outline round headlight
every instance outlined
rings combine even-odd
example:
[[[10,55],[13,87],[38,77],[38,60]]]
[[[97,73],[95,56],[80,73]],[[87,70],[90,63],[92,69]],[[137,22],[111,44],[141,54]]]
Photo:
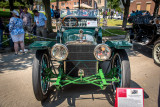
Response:
[[[51,55],[55,60],[60,61],[65,60],[67,58],[68,54],[68,50],[66,46],[62,44],[56,44],[52,47],[51,51]]]
[[[97,28],[95,28],[95,30],[97,33],[99,29]]]
[[[100,44],[96,46],[94,50],[94,55],[96,59],[100,61],[104,61],[109,59],[111,55],[111,50],[108,45],[104,44]]]

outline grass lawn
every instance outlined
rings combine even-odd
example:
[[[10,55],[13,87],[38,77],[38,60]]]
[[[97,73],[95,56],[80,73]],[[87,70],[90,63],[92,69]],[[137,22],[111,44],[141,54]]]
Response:
[[[126,35],[127,32],[123,30],[119,29],[105,29],[107,30],[102,30],[102,35],[103,37],[110,36],[122,35]],[[111,34],[112,32],[114,34]],[[111,33],[109,33],[110,31]]]
[[[111,19],[107,19],[107,26],[122,26],[122,24],[123,20]],[[103,18],[99,21],[102,23],[103,22]],[[128,23],[127,23],[127,25],[132,25]],[[103,24],[100,24],[100,26],[103,26]]]

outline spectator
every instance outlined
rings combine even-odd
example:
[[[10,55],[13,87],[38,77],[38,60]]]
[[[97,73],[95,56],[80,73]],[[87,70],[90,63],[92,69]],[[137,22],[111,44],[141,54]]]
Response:
[[[22,6],[19,6],[19,10],[20,16],[23,11]]]
[[[145,16],[150,16],[150,14],[148,10],[145,14]]]
[[[60,11],[56,6],[55,15],[56,23],[57,23],[59,18],[60,18]],[[56,26],[56,31],[57,29],[57,25]]]
[[[138,10],[136,10],[135,14],[137,17],[138,14]]]
[[[67,8],[66,6],[67,11],[67,15],[71,15],[71,13],[68,6]]]
[[[135,14],[137,15],[135,16],[141,16],[142,15],[142,11],[137,10]]]
[[[46,37],[47,33],[47,20],[46,16],[42,13],[40,13],[36,10],[33,10],[34,16],[34,26],[38,26],[36,28],[36,35],[39,36],[45,37]],[[38,40],[40,40],[40,39],[38,36]]]
[[[60,10],[57,8],[55,11],[55,17],[56,19],[60,18]]]
[[[22,19],[19,18],[19,14],[16,10],[12,10],[14,11],[11,11],[13,17],[10,19],[9,25],[9,29],[11,36],[12,39],[14,43],[15,55],[18,55],[18,48],[19,48],[18,44],[20,41],[20,45],[23,53],[24,53],[24,34],[23,23]]]
[[[0,19],[0,49],[2,49],[3,34],[4,26],[1,18]]]
[[[103,18],[105,18],[106,14],[104,9],[103,14]]]
[[[116,11],[116,16],[118,16],[118,11]]]
[[[142,11],[138,11],[138,15],[142,16],[140,15],[142,15]]]
[[[131,11],[133,12],[129,15],[131,16],[135,16],[135,14],[136,16],[135,11]]]
[[[30,33],[31,31],[31,29],[32,17],[30,13],[29,14],[27,9],[26,6],[20,16],[20,17],[23,21],[23,25],[24,31]],[[30,35],[29,38],[30,40]]]
[[[105,14],[107,18],[107,13],[108,13],[106,9]]]
[[[115,11],[111,11],[111,19],[112,19],[114,12]]]
[[[51,17],[54,18],[54,5],[52,5],[51,12]]]

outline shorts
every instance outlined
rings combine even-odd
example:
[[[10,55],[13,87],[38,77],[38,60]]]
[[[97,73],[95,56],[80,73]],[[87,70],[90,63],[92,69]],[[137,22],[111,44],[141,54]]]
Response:
[[[24,41],[24,34],[21,34],[17,35],[11,35],[12,41],[15,42]]]

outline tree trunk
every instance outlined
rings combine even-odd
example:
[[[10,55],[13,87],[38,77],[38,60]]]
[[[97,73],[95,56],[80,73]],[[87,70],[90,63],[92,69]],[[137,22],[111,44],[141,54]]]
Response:
[[[59,9],[59,0],[55,0],[57,1],[57,5],[56,3],[57,7],[56,9]]]
[[[45,7],[45,14],[47,18],[47,28],[50,34],[52,31],[53,33],[52,28],[51,21],[52,23],[51,18],[50,4],[50,0],[42,0]]]
[[[125,6],[124,10],[123,21],[122,28],[126,28],[127,22],[129,11],[129,5],[128,5],[126,6]]]
[[[159,9],[160,1],[158,0],[159,1],[155,2],[155,4],[153,16],[156,17],[158,16]]]
[[[10,11],[14,10],[14,6],[13,3],[14,1],[13,0],[9,0]]]
[[[122,28],[126,28],[128,15],[129,14],[130,0],[122,0],[122,1],[124,8],[124,12],[123,19]]]

